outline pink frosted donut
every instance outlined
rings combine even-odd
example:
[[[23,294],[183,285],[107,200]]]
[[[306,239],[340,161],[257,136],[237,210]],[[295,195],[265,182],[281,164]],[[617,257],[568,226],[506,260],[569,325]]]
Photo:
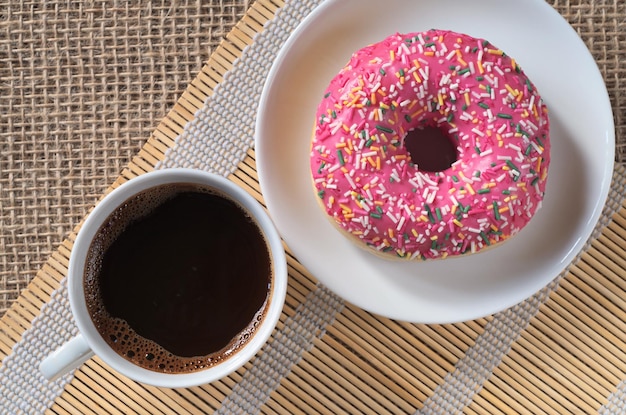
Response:
[[[346,66],[332,79],[317,110],[310,160],[313,181],[320,203],[339,228],[370,248],[391,258],[422,259],[439,258],[477,252],[506,240],[527,225],[542,203],[550,160],[549,123],[547,109],[536,88],[513,59],[487,41],[451,31],[431,30],[426,32],[394,35],[355,52]]]

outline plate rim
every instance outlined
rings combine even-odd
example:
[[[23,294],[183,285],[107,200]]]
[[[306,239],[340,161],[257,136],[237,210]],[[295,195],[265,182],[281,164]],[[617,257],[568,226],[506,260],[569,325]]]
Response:
[[[553,8],[545,2],[538,0],[532,0],[529,5],[542,8],[540,12],[552,13],[552,19],[559,19],[562,25],[569,30],[569,37],[575,36],[572,41],[576,40],[585,52],[585,57],[593,64],[587,69],[593,69],[594,74],[601,82],[603,89],[597,93],[602,96],[603,105],[610,111],[609,123],[606,127],[606,148],[603,153],[610,163],[604,163],[600,195],[593,209],[585,210],[587,223],[593,222],[593,226],[585,226],[586,235],[581,235],[581,241],[575,244],[559,273],[552,275],[550,279],[543,282],[538,288],[534,286],[531,294],[512,304],[495,306],[489,311],[477,311],[473,314],[465,312],[462,317],[452,319],[430,320],[421,318],[413,319],[408,319],[403,315],[396,315],[392,312],[383,313],[378,310],[372,310],[365,305],[349,298],[329,287],[336,294],[345,300],[354,303],[359,307],[379,315],[389,318],[420,323],[435,323],[440,324],[466,321],[491,315],[523,301],[546,286],[568,267],[585,246],[601,216],[609,194],[614,167],[615,149],[615,127],[612,107],[604,79],[596,62],[588,48],[569,23]],[[265,179],[265,159],[262,155],[264,143],[260,135],[263,128],[264,119],[259,112],[267,105],[268,97],[273,85],[277,81],[276,77],[289,54],[290,50],[300,37],[306,35],[307,28],[334,7],[337,7],[341,0],[326,0],[316,7],[300,22],[281,47],[265,79],[259,102],[259,111],[256,116],[254,137],[256,152],[257,170],[261,192],[265,196],[264,189],[269,188]],[[266,205],[271,216],[273,200],[265,198]],[[291,246],[285,235],[280,232],[287,246]],[[320,282],[324,283],[325,278],[319,278],[314,275]],[[301,259],[301,264],[308,268]]]

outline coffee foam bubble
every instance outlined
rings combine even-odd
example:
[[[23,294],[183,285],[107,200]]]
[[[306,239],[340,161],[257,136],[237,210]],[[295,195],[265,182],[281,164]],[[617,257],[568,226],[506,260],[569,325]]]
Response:
[[[123,357],[140,366],[155,371],[167,373],[188,373],[209,368],[227,359],[248,342],[263,319],[269,306],[269,296],[250,324],[223,349],[204,356],[186,357],[174,355],[155,342],[136,333],[125,320],[111,316],[105,308],[102,301],[98,279],[102,266],[103,255],[120,234],[133,222],[149,214],[169,199],[180,193],[192,191],[218,195],[232,201],[241,208],[239,204],[221,192],[201,185],[176,183],[145,190],[129,199],[111,213],[95,235],[89,250],[83,280],[88,309],[92,320],[105,341]],[[249,220],[255,221],[248,216]]]
[[[136,333],[125,320],[109,317],[102,320],[103,324],[99,327],[99,331],[110,346],[126,359],[142,367],[152,370],[167,373],[188,373],[209,368],[227,359],[246,344],[253,334],[263,318],[265,306],[256,314],[254,321],[224,348],[208,355],[189,357],[183,357],[175,355],[156,343]]]

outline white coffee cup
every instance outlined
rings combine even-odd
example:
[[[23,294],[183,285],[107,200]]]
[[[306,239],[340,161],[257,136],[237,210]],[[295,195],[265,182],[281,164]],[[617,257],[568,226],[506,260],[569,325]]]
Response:
[[[68,270],[68,287],[71,310],[79,330],[79,334],[48,356],[40,365],[40,369],[45,377],[52,380],[77,368],[95,354],[114,370],[136,381],[156,386],[176,388],[195,386],[208,383],[229,375],[250,360],[269,338],[277,323],[283,307],[287,288],[287,270],[285,254],[281,239],[271,220],[261,205],[248,193],[230,180],[214,174],[192,169],[165,169],[144,174],[132,179],[115,189],[100,201],[84,222],[77,236],[71,253]],[[200,371],[181,373],[163,373],[143,368],[122,357],[108,345],[96,328],[88,312],[83,285],[83,277],[87,255],[93,238],[104,221],[115,209],[137,193],[153,187],[172,183],[190,183],[208,186],[227,195],[243,207],[259,226],[267,242],[271,257],[273,281],[269,295],[269,307],[251,339],[231,356],[215,365]]]

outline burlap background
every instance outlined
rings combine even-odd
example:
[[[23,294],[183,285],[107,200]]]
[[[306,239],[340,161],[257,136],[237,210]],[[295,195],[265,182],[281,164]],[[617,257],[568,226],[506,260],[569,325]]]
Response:
[[[19,1],[3,0],[0,4],[0,317],[61,241],[81,219],[145,141],[199,70],[213,49],[247,10],[252,1],[242,0],[159,2],[83,1]],[[622,0],[572,1],[550,0],[551,4],[572,24],[589,47],[604,76],[613,106],[618,140],[616,160],[626,162],[626,80],[626,68],[620,64],[626,57],[626,3]]]
[[[5,0],[0,9],[0,316],[32,278],[58,244],[80,220],[138,150],[200,69],[214,48],[246,12],[251,0],[202,1],[188,0],[171,2],[167,1],[19,1]]]

